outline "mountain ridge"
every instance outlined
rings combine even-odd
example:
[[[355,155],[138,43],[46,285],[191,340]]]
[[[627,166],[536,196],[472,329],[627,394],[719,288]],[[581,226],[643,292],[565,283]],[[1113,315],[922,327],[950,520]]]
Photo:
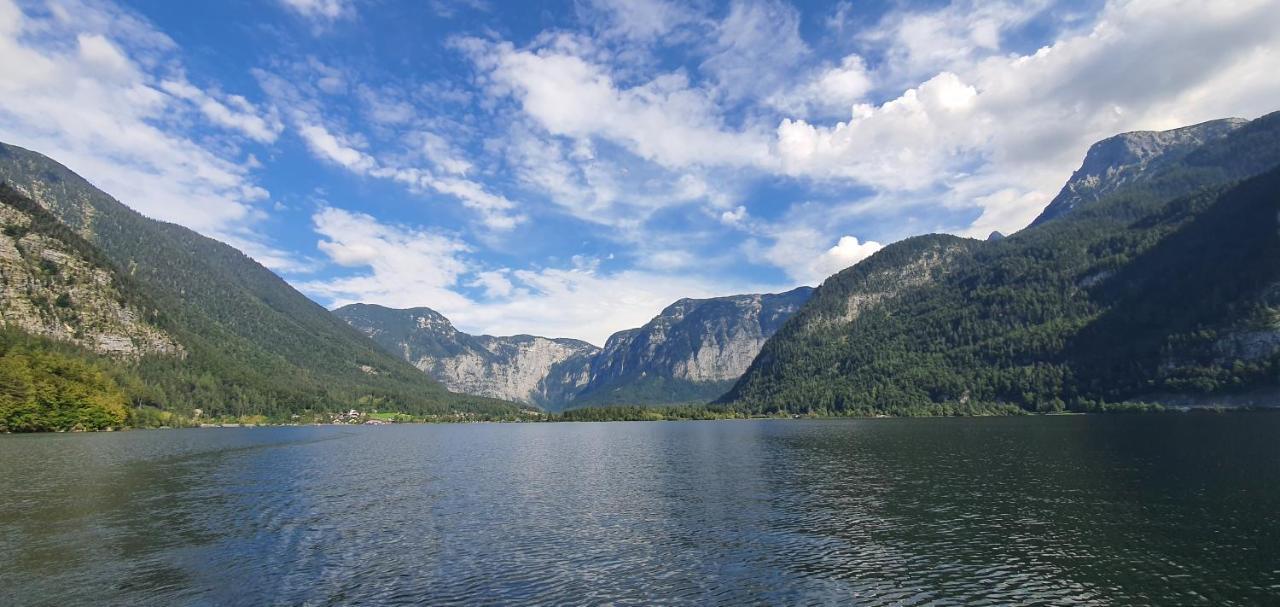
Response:
[[[1075,171],[1059,193],[1030,225],[1035,226],[1067,213],[1082,204],[1095,201],[1118,188],[1143,178],[1161,167],[1179,161],[1207,143],[1220,140],[1236,129],[1247,124],[1248,120],[1233,117],[1208,121],[1164,131],[1134,131],[1118,134],[1099,141],[1090,146],[1080,168]]]
[[[684,298],[670,304],[644,326],[620,331],[610,336],[603,348],[578,340],[527,335],[503,336],[471,335],[458,331],[444,316],[425,306],[398,310],[372,304],[352,304],[333,311],[384,347],[455,390],[511,399],[556,410],[564,407],[614,403],[645,404],[702,401],[717,397],[747,366],[762,344],[813,290],[806,286],[779,294],[745,294],[702,299]],[[509,375],[529,367],[537,371],[513,382]],[[523,342],[540,346],[521,350],[515,347]],[[514,355],[502,356],[501,351],[520,350]],[[550,343],[563,347],[556,353]]]
[[[963,240],[964,252],[933,271],[929,280],[866,302],[877,272],[890,274],[917,263],[932,245],[955,237],[921,236],[895,243],[825,281],[810,302],[770,339],[745,375],[718,402],[718,406],[747,411],[844,414],[966,414],[1016,411],[1109,410],[1131,399],[1208,402],[1234,395],[1275,393],[1280,383],[1280,263],[1280,112],[1232,126],[1229,132],[1128,177],[1096,199],[1083,201],[1006,238],[993,241]],[[837,318],[837,322],[815,323],[814,318]]]

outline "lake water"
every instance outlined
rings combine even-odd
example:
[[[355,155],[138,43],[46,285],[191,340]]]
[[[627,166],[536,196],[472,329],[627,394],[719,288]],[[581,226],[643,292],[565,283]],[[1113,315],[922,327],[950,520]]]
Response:
[[[256,605],[425,603],[540,604],[1259,604],[1280,602],[1280,414],[1255,414],[928,419],[557,424],[426,425],[142,431],[110,434],[0,436],[0,604]]]

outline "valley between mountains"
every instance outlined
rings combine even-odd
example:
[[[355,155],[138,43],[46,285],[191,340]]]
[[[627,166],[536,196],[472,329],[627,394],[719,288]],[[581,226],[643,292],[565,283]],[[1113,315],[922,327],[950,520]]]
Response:
[[[723,415],[933,415],[1112,410],[1177,405],[1272,406],[1280,403],[1280,113],[1251,120],[1224,119],[1168,131],[1124,133],[1095,144],[1061,192],[1027,229],[983,241],[936,234],[905,238],[810,289],[675,301],[643,326],[618,332],[601,345],[557,337],[469,335],[424,303],[408,310],[356,303],[329,312],[239,250],[184,228],[146,218],[48,157],[14,146],[0,144],[0,318],[0,431],[95,429],[188,423],[198,419],[311,422],[348,409],[388,412],[419,420],[519,419],[584,407],[682,405]]]

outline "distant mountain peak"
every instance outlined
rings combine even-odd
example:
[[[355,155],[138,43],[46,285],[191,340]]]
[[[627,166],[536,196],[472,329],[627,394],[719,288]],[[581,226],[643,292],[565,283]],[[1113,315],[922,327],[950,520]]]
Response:
[[[801,287],[784,293],[731,295],[704,299],[684,298],[672,303],[642,327],[619,331],[610,336],[602,349],[581,340],[524,335],[506,336],[472,335],[455,330],[448,320],[429,308],[394,309],[370,304],[356,304],[340,307],[333,312],[393,354],[399,355],[453,390],[525,402],[554,409],[577,403],[625,402],[629,404],[705,400],[719,396],[745,369],[765,341],[808,300],[813,288]]]
[[[1079,206],[1094,201],[1119,188],[1142,178],[1157,168],[1174,163],[1208,142],[1219,140],[1250,121],[1239,118],[1226,118],[1164,131],[1138,131],[1123,133],[1101,140],[1090,147],[1081,166],[1071,177],[1060,192],[1030,225],[1035,226],[1068,213]]]

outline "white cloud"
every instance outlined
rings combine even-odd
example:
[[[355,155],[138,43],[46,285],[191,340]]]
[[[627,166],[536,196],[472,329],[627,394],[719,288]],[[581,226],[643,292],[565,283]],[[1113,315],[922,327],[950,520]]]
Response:
[[[755,240],[748,241],[745,246],[748,257],[783,269],[791,279],[801,284],[817,285],[831,275],[855,264],[881,249],[885,245],[874,241],[861,241],[856,237],[848,235],[842,236],[831,247],[823,243],[829,242],[818,229],[796,225],[792,225],[782,228],[775,228],[767,235],[773,242],[766,246]]]
[[[667,35],[677,27],[694,21],[697,17],[685,4],[663,0],[588,0],[586,5],[603,16],[605,35],[620,37],[636,41],[650,41]]]
[[[374,124],[381,126],[396,127],[412,122],[418,111],[407,101],[363,85],[358,92],[366,115]]]
[[[800,13],[791,5],[780,0],[734,0],[727,16],[716,27],[716,37],[710,56],[700,67],[716,80],[718,92],[730,100],[766,97],[791,83],[793,69],[811,52],[799,33]]]
[[[437,134],[430,132],[422,132],[417,135],[420,140],[420,146],[423,153],[438,169],[446,173],[458,175],[464,175],[473,169],[474,165],[459,151],[444,138]]]
[[[778,153],[788,175],[848,180],[873,186],[884,203],[920,197],[915,191],[937,190],[936,201],[953,208],[978,208],[983,214],[975,225],[948,228],[980,236],[993,229],[1009,232],[1020,228],[1038,212],[1076,167],[1090,143],[1125,130],[1169,128],[1232,115],[1251,117],[1276,109],[1280,81],[1262,75],[1280,53],[1280,6],[1273,0],[1260,0],[1226,3],[1189,0],[1166,2],[1136,0],[1109,3],[1091,28],[1065,36],[1030,55],[948,56],[946,63],[956,71],[943,71],[885,104],[855,106],[849,121],[825,127],[802,120],[783,120],[778,129]]]
[[[281,4],[286,8],[305,18],[319,22],[331,22],[350,17],[354,15],[354,9],[349,0],[280,0]]]
[[[385,224],[368,215],[334,208],[323,208],[313,216],[314,229],[322,238],[316,247],[333,262],[344,267],[365,269],[362,273],[329,280],[313,280],[300,283],[299,288],[325,299],[336,305],[358,302],[376,303],[396,307],[430,306],[442,310],[464,306],[469,302],[453,289],[468,268],[461,255],[470,250],[469,246],[453,237],[425,230]]]
[[[101,34],[80,33],[77,37],[78,57],[88,67],[94,68],[100,74],[110,79],[129,80],[137,78],[138,74],[132,63],[117,47]]]
[[[728,284],[689,275],[630,270],[607,274],[589,269],[515,270],[510,275],[523,291],[519,297],[468,306],[444,313],[459,326],[470,331],[501,335],[532,333],[552,337],[572,337],[602,346],[608,336],[620,329],[641,326],[667,306],[682,297],[707,297],[769,289],[754,285]]]
[[[616,228],[608,234],[614,238],[635,241],[652,237],[642,233],[643,226],[655,213],[693,203],[701,203],[716,208],[727,207],[732,199],[723,181],[695,168],[684,170],[669,170],[651,163],[638,162],[624,154],[599,154],[591,141],[582,139],[573,140],[535,132],[531,127],[513,129],[506,135],[506,159],[520,185],[535,195],[545,196],[557,209],[586,222]]]
[[[496,230],[508,230],[525,220],[525,216],[515,213],[515,203],[503,196],[489,192],[479,183],[471,180],[453,177],[439,177],[425,176],[420,179],[420,183],[438,192],[453,196],[462,201],[465,206],[479,212],[486,226]]]
[[[769,163],[768,143],[761,133],[738,133],[724,129],[716,105],[707,92],[690,86],[687,76],[678,72],[663,74],[632,88],[619,87],[605,69],[563,49],[519,50],[506,43],[492,44],[471,40],[466,42],[473,60],[490,76],[498,93],[508,93],[518,99],[525,113],[551,134],[572,138],[602,138],[622,145],[638,156],[671,169],[695,165],[751,165]]]
[[[513,269],[482,269],[467,257],[473,248],[454,237],[424,229],[382,223],[369,215],[325,207],[313,217],[316,232],[322,237],[317,246],[336,265],[361,270],[355,274],[299,283],[299,288],[336,306],[359,301],[397,307],[429,306],[445,315],[462,331],[503,335],[530,333],[552,337],[573,337],[601,345],[610,334],[622,328],[639,326],[681,297],[706,297],[751,291],[776,290],[756,285],[729,284],[684,273],[674,274],[635,270],[607,273],[600,271],[598,258],[576,257],[569,268]],[[484,288],[486,301],[476,301],[461,294],[460,285]]]
[[[860,242],[858,238],[846,235],[841,237],[836,244],[823,253],[815,263],[815,273],[824,277],[856,264],[881,249],[884,245],[874,241]]]
[[[735,226],[743,224],[747,218],[747,210],[744,206],[740,205],[731,210],[722,212],[720,216],[720,221],[727,225]]]
[[[183,80],[166,80],[160,83],[160,88],[171,95],[189,102],[202,112],[205,117],[215,124],[238,131],[260,143],[273,143],[284,128],[274,108],[263,110],[256,107],[241,95],[227,95],[221,100]]]
[[[486,297],[492,299],[508,298],[517,292],[509,276],[509,270],[495,270],[489,271],[477,272],[473,281],[466,284],[470,286],[483,288]]]
[[[854,105],[863,101],[874,85],[873,76],[860,56],[852,54],[843,58],[838,65],[827,65],[817,70],[808,81],[802,84],[786,88],[766,99],[769,104],[793,116],[808,116],[816,113],[821,116],[835,116],[848,114]]]
[[[375,169],[378,164],[371,156],[356,148],[352,142],[329,131],[324,125],[318,124],[301,123],[298,128],[299,134],[313,153],[321,158],[339,165],[356,173],[365,174]]]
[[[966,159],[966,152],[975,152],[994,124],[971,114],[977,91],[954,74],[943,73],[881,106],[860,105],[853,107],[853,119],[828,127],[818,127],[801,120],[784,119],[777,129],[778,151],[785,172],[792,175],[815,177],[822,179],[841,178],[868,184],[878,188],[910,190],[929,186],[944,178],[952,164]]]
[[[885,59],[881,79],[897,83],[922,80],[943,71],[955,70],[983,57],[998,54],[1002,48],[1002,38],[1005,32],[1023,25],[1047,9],[1052,0],[1034,0],[1015,2],[995,0],[956,0],[939,8],[928,10],[905,10],[889,12],[877,26],[859,34],[861,41],[883,48]]]
[[[388,178],[405,184],[415,191],[428,190],[451,196],[462,202],[464,206],[479,213],[485,226],[495,230],[509,230],[525,219],[515,211],[515,204],[507,198],[490,192],[478,182],[455,176],[437,176],[426,170],[412,167],[398,167],[380,163],[370,155],[357,148],[350,138],[333,133],[321,124],[299,123],[298,132],[315,156],[339,165],[357,174],[379,178]],[[454,161],[450,168],[457,169],[459,165]]]

